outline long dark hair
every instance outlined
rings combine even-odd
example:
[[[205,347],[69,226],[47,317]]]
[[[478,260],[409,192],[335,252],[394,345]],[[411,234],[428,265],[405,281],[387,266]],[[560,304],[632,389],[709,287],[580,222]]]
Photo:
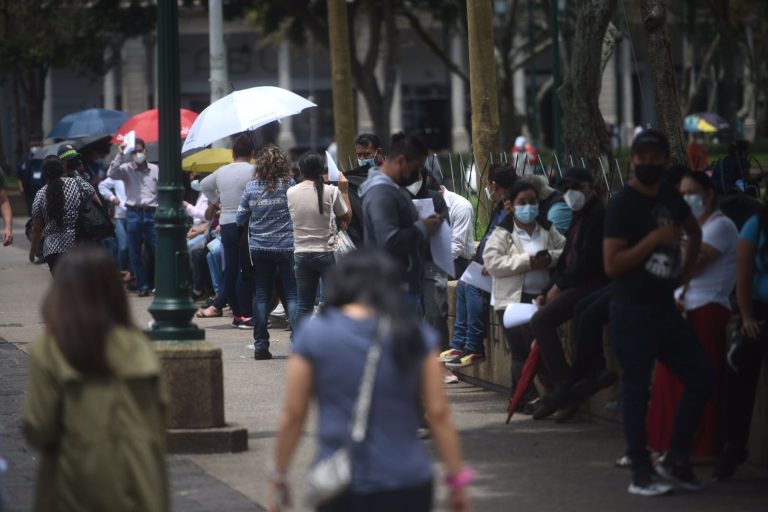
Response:
[[[62,177],[65,171],[64,165],[58,157],[54,155],[50,155],[43,160],[42,171],[47,183],[46,196],[46,214],[48,218],[52,219],[55,224],[61,227],[63,224],[65,204],[65,200]]]
[[[340,258],[336,266],[326,274],[326,306],[338,308],[355,303],[362,304],[374,310],[379,319],[387,318],[391,326],[390,342],[399,369],[405,369],[408,364],[418,360],[426,351],[425,345],[422,340],[422,329],[418,318],[403,300],[401,286],[403,275],[397,263],[381,251],[359,250]]]
[[[317,193],[319,213],[323,215],[323,196],[324,188],[323,175],[325,168],[325,163],[322,157],[318,152],[310,151],[303,154],[300,158],[298,163],[300,172],[305,179],[313,182]]]
[[[57,263],[53,282],[42,304],[42,316],[50,333],[67,361],[83,375],[109,375],[111,371],[106,360],[105,345],[108,334],[115,326],[133,327],[127,299],[118,269],[112,259],[99,246],[83,245],[68,251]]]

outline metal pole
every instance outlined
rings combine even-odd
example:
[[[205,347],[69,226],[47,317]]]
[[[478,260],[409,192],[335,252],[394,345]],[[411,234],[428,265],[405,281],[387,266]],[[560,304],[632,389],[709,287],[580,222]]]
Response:
[[[176,1],[159,1],[157,9],[159,102],[160,171],[158,189],[158,206],[155,217],[157,238],[155,261],[155,277],[156,293],[149,310],[155,320],[147,334],[154,340],[171,341],[201,340],[205,332],[190,322],[197,308],[191,298],[191,273],[186,241],[186,215],[182,206],[183,192],[180,149],[180,108],[178,50],[178,6]]]
[[[210,100],[211,104],[227,95],[228,81],[227,55],[223,31],[223,15],[222,0],[209,0],[209,36],[210,58]],[[227,147],[226,141],[217,141],[212,145],[215,147]]]

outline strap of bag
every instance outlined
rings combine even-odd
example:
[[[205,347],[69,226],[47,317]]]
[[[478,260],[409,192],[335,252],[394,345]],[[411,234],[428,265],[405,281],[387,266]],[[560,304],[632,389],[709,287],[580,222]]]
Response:
[[[330,186],[330,194],[329,228],[329,238],[330,238],[338,234],[339,230],[334,212],[334,205],[336,201],[336,197],[338,194],[338,188],[334,186]]]
[[[378,320],[376,328],[376,332],[373,343],[368,352],[365,366],[357,399],[355,405],[353,413],[351,429],[351,439],[353,443],[361,443],[366,437],[374,386],[381,356],[383,344],[386,337],[390,333],[391,319],[386,316]]]

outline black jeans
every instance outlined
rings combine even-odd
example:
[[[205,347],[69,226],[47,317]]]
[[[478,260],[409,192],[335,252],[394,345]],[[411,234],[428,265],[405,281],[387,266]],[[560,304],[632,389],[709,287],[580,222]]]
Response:
[[[578,303],[574,311],[574,329],[576,350],[574,360],[569,373],[568,382],[572,384],[606,368],[606,364],[603,351],[603,329],[610,319],[610,306],[612,301],[614,285],[612,283],[592,293]]]
[[[633,472],[648,471],[650,467],[649,454],[647,449],[646,418],[651,377],[657,358],[683,383],[685,389],[677,410],[669,455],[675,461],[688,461],[692,440],[706,402],[712,393],[715,379],[714,370],[708,356],[690,325],[675,308],[674,303],[647,305],[620,303],[613,300],[611,307],[612,340],[623,371],[623,415],[627,454],[632,461]]]
[[[302,321],[304,319],[312,314],[317,296],[320,280],[328,269],[332,268],[335,264],[335,256],[333,252],[300,252],[294,254],[294,263],[296,284],[298,303],[296,317],[294,324],[298,327]]]
[[[428,512],[432,510],[433,490],[431,481],[422,485],[394,490],[378,492],[367,494],[359,494],[351,492],[347,492],[328,503],[318,507],[317,512]]]

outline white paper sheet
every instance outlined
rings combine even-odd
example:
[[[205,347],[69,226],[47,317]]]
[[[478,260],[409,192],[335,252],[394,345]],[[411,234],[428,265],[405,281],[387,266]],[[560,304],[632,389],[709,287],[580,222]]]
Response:
[[[326,152],[326,161],[328,169],[328,180],[331,182],[338,182],[340,177],[338,168],[333,158],[327,150]]]
[[[430,236],[430,249],[434,263],[452,278],[455,278],[455,269],[451,251],[452,231],[450,226],[447,222],[443,221],[437,231]],[[425,218],[435,214],[433,199],[426,199],[414,199],[412,201],[418,213],[419,218]]]
[[[125,144],[124,153],[125,155],[129,155],[135,150],[135,146],[136,134],[134,130],[130,130],[124,137],[123,142]]]
[[[521,325],[527,324],[539,308],[534,304],[517,303],[513,303],[508,305],[504,312],[503,319],[504,327],[509,328],[515,327]]]
[[[483,275],[482,272],[483,265],[473,261],[469,265],[460,279],[462,281],[488,293],[492,293],[492,277],[489,275]]]
[[[417,211],[419,218],[426,218],[435,213],[434,207],[434,203],[432,199],[426,198],[428,199],[413,199],[412,202]]]

